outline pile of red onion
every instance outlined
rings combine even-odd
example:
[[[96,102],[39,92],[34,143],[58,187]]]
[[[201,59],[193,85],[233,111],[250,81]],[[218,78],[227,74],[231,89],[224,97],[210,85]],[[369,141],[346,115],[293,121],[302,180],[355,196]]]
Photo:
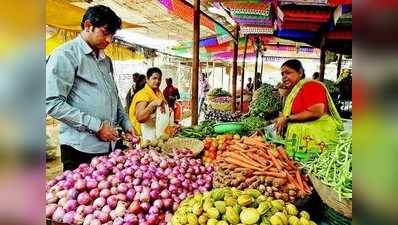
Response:
[[[189,195],[210,190],[212,182],[213,167],[205,167],[199,159],[178,155],[173,158],[168,157],[154,151],[135,149],[127,152],[116,150],[109,155],[93,158],[90,164],[82,164],[73,171],[66,171],[46,184],[46,217],[57,222],[71,224],[96,225],[102,224],[109,225],[149,225],[162,224],[166,225],[168,220],[177,208],[179,203]]]

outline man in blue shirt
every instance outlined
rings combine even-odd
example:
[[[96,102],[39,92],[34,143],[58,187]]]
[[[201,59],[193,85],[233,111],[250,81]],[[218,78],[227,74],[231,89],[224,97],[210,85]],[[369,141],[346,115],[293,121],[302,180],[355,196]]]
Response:
[[[54,50],[46,65],[46,113],[61,122],[60,129],[61,159],[64,165],[64,170],[72,170],[82,163],[89,163],[94,156],[107,154],[113,150],[118,134],[115,125],[120,125],[129,137],[133,134],[133,130],[119,98],[117,88],[113,78],[113,69],[111,59],[104,54],[104,49],[113,41],[113,36],[121,26],[121,20],[109,7],[99,5],[88,8],[81,22],[82,31],[79,36]]]

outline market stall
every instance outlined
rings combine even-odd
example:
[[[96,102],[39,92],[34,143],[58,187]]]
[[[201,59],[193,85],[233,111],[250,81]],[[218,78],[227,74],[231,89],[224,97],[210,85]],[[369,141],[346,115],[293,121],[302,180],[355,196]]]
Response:
[[[325,60],[326,49],[349,55],[349,32],[351,1],[345,2],[336,5],[336,1],[209,1],[205,3],[174,0],[176,1],[149,1],[154,7],[165,6],[164,10],[176,19],[194,24],[192,41],[182,41],[172,49],[172,53],[193,49],[189,58],[174,59],[183,56],[157,52],[161,57],[153,57],[153,65],[156,60],[169,61],[163,64],[166,72],[171,67],[178,72],[177,81],[183,91],[181,106],[192,119],[192,126],[169,125],[158,139],[142,140],[135,135],[130,141],[123,134],[120,138],[126,145],[125,150],[117,149],[104,156],[95,157],[88,163],[80,164],[75,170],[67,170],[48,180],[46,186],[46,218],[48,224],[104,225],[185,225],[226,225],[230,224],[261,225],[275,225],[352,224],[352,134],[346,131],[340,132],[334,144],[319,146],[308,145],[311,141],[284,138],[275,134],[270,126],[282,111],[283,104],[276,88],[272,84],[258,83],[252,96],[245,95],[244,81],[247,59],[251,58],[255,67],[255,82],[260,78],[265,57],[280,57],[284,51],[293,52],[297,56],[313,54]],[[198,119],[198,91],[199,73],[209,69],[209,61],[218,59],[228,64],[232,87],[229,91],[214,86],[207,94],[203,121]],[[117,53],[113,57],[139,57],[140,52],[131,51],[132,44],[120,39]],[[348,75],[343,72],[336,83],[332,82],[326,85],[332,95],[336,89],[336,104],[339,99],[337,86],[347,80]],[[207,14],[211,11],[218,13],[217,20]],[[200,62],[203,57],[207,59],[206,65]],[[48,41],[57,39],[59,32]],[[238,89],[238,75],[242,79]],[[49,149],[55,147],[49,142]],[[244,64],[238,68],[238,62]],[[231,21],[234,26],[228,26]],[[206,10],[202,11],[201,4]],[[313,48],[320,47],[320,51]]]

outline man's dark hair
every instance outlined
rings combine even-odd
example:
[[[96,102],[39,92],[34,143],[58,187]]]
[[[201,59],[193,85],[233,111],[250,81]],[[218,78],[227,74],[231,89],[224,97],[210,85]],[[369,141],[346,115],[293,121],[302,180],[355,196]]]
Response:
[[[93,26],[94,27],[106,27],[107,31],[111,33],[111,34],[115,34],[117,30],[121,29],[121,25],[122,23],[121,18],[117,16],[113,10],[106,6],[102,5],[94,5],[96,6],[89,7],[85,13],[82,20],[81,25],[82,29],[84,29],[84,21],[89,20]]]
[[[167,77],[166,82],[168,82],[172,83],[172,78],[168,78]]]
[[[290,59],[292,60],[287,60],[287,61],[283,63],[281,67],[286,66],[298,72],[302,72],[302,77],[300,78],[305,78],[305,74],[303,66],[301,62],[302,61],[300,61],[296,59]]]
[[[137,72],[133,74],[133,77],[137,77],[137,78],[141,75]]]
[[[252,80],[251,76],[250,78],[249,76],[248,80]]]
[[[147,71],[147,79],[151,79],[150,78],[154,73],[158,73],[161,77],[162,75],[162,73],[160,69],[156,67],[151,67],[153,68],[149,68]]]
[[[314,72],[313,77],[313,79],[318,79],[320,77],[320,73],[318,72]]]

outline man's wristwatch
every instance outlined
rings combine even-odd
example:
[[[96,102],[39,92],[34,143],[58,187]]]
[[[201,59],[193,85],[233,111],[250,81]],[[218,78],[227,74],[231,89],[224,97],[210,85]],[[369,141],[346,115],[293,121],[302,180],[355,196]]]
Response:
[[[291,118],[289,114],[287,117],[286,115],[286,118],[287,122],[291,122]]]

